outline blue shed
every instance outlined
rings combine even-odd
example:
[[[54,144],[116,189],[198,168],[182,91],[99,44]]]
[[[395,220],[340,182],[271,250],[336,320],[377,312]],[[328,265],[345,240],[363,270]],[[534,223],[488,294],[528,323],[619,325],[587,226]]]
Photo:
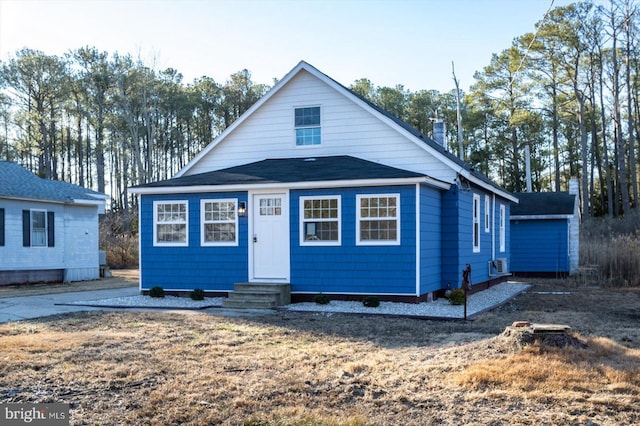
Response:
[[[514,274],[525,276],[564,276],[576,273],[579,265],[579,218],[578,199],[577,195],[566,192],[544,192],[540,193],[518,193],[519,204],[512,206],[511,227],[512,249],[511,254],[512,260],[511,269]]]
[[[130,189],[140,197],[140,289],[144,292],[157,285],[172,293],[200,288],[212,294],[232,294],[247,283],[262,288],[285,284],[293,300],[308,300],[320,292],[348,300],[373,294],[387,300],[428,301],[450,287],[460,287],[461,272],[469,263],[476,287],[505,279],[509,271],[492,267],[496,259],[507,260],[510,256],[509,211],[515,197],[411,126],[365,100],[305,62],[300,62],[290,73],[171,179],[143,185]]]

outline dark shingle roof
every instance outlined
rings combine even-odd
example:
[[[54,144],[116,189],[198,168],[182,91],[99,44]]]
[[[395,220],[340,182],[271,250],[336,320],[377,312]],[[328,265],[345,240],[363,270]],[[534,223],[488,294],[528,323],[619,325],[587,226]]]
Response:
[[[511,206],[511,216],[550,215],[572,215],[574,211],[575,195],[564,192],[540,192],[538,193],[517,193],[513,194],[519,199],[519,204]]]
[[[33,199],[70,203],[76,200],[104,200],[106,196],[98,192],[84,188],[80,186],[61,181],[43,179],[37,176],[16,163],[4,161],[0,161],[0,198],[10,198]]]
[[[451,161],[459,165],[461,169],[467,170],[471,175],[485,183],[497,189],[505,191],[506,190],[483,174],[475,170],[471,165],[450,152],[437,142],[421,132],[410,124],[403,120],[395,116],[388,111],[382,108],[343,85],[324,73],[321,73],[326,77],[367,104],[373,109],[382,114],[411,134],[422,141],[433,149],[446,157]]]
[[[325,157],[278,159],[268,159],[252,163],[215,171],[185,176],[138,186],[136,188],[170,187],[210,185],[226,185],[304,182],[367,179],[389,179],[423,177],[424,175],[348,156],[329,156]]]

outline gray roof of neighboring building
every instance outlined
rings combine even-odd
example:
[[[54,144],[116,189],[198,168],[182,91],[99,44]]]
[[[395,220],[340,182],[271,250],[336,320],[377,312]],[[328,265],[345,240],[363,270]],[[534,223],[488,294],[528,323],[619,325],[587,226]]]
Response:
[[[322,157],[279,159],[268,159],[256,162],[215,171],[185,176],[137,186],[136,188],[171,187],[210,185],[230,185],[303,182],[372,179],[395,179],[424,177],[425,175],[418,173],[400,169],[349,156],[328,156]]]
[[[69,203],[77,202],[77,200],[86,200],[94,202],[99,201],[104,201],[107,197],[106,195],[80,186],[61,181],[50,180],[41,178],[14,162],[0,161],[0,198],[6,198],[29,199]]]
[[[519,200],[519,204],[511,206],[511,216],[533,216],[556,215],[571,215],[574,213],[575,199],[576,196],[567,192],[533,192],[529,193],[513,193]]]

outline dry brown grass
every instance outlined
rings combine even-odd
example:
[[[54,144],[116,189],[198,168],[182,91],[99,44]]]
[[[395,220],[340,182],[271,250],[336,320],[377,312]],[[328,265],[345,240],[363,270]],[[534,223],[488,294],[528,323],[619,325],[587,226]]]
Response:
[[[591,268],[600,282],[607,286],[618,287],[627,287],[640,286],[640,211],[630,211],[623,218],[589,218],[582,225],[580,239],[580,264]]]
[[[229,318],[202,313],[124,312],[87,313],[0,325],[0,402],[63,402],[71,404],[71,424],[166,425],[190,424],[259,425],[451,425],[470,424],[503,425],[576,424],[620,425],[640,423],[640,335],[638,329],[639,292],[632,290],[609,290],[578,286],[570,281],[539,281],[533,290],[568,289],[574,294],[567,296],[526,293],[504,306],[469,322],[438,322],[388,318],[282,313],[256,318]],[[500,334],[514,320],[570,324],[587,344],[586,349],[557,349],[534,346],[518,349]]]

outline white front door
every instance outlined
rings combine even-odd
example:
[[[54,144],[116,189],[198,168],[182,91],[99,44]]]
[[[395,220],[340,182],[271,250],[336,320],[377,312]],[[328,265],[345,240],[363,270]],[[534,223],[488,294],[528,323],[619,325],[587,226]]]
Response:
[[[256,281],[279,282],[286,282],[289,278],[289,210],[287,193],[266,193],[253,195],[252,206],[253,213],[249,213],[252,218],[252,233],[250,242],[253,251],[252,262],[252,279]]]

